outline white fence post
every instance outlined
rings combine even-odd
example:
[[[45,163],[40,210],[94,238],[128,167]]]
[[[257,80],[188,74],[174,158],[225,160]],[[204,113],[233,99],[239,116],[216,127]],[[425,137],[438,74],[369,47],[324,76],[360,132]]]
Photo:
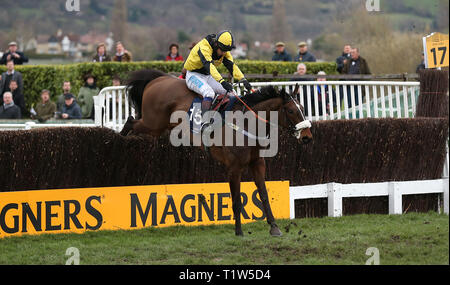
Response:
[[[101,93],[96,96],[93,96],[94,102],[95,120],[95,124],[98,126],[103,126],[103,114],[105,102],[105,97],[104,93]]]
[[[402,194],[399,190],[399,185],[395,182],[389,182],[388,185],[389,206],[389,214],[402,214]]]
[[[341,217],[342,215],[342,198],[341,185],[337,183],[329,183],[327,184],[328,204],[328,216],[331,217]]]
[[[444,213],[448,215],[449,215],[449,178],[444,178],[443,181],[444,179],[443,187],[444,187],[443,191],[444,209]]]
[[[443,178],[449,178],[449,150],[447,142],[446,144],[446,155],[444,165],[443,174]]]

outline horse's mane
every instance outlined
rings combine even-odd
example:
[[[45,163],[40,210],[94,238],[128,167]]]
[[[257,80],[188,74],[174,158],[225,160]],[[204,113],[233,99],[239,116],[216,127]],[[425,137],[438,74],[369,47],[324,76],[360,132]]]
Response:
[[[276,98],[284,98],[285,93],[284,90],[280,91],[279,91],[273,86],[269,85],[261,88],[258,90],[252,93],[250,93],[242,97],[242,101],[250,107],[252,107],[261,102]],[[239,100],[236,104],[242,104]]]

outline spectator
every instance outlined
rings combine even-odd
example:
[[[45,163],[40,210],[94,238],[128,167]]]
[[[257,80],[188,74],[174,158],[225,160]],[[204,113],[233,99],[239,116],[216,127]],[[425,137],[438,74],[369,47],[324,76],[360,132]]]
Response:
[[[289,62],[287,61],[292,61],[292,59],[291,55],[287,52],[285,48],[285,44],[282,42],[277,42],[275,46],[276,46],[276,48],[274,56],[272,57],[272,61],[284,61]]]
[[[21,114],[24,114],[25,112],[25,101],[23,93],[20,93],[20,90],[19,90],[17,81],[11,79],[9,87],[10,91],[13,95],[13,100],[16,106],[17,105],[21,110]]]
[[[358,48],[353,48],[351,51],[351,57],[344,66],[343,71],[344,74],[371,74],[369,67],[365,59],[360,56],[360,53]]]
[[[323,89],[321,85],[318,85],[317,88],[318,101],[319,109],[319,116],[323,116],[322,99],[323,101],[322,94],[322,90],[323,90],[325,94],[324,95],[326,102],[326,114],[330,114],[330,107],[331,109],[330,102],[330,98],[332,95],[333,102],[333,106],[331,107],[335,108],[337,105],[336,95],[332,88],[333,87],[331,87],[327,85],[323,85]],[[317,75],[319,76],[317,80],[318,81],[326,81],[326,74],[324,71],[320,71]]]
[[[21,119],[21,112],[19,107],[15,105],[13,100],[13,96],[11,92],[5,92],[3,95],[3,104],[0,108],[0,119]]]
[[[0,60],[0,64],[3,65],[7,64],[8,61],[13,60],[15,65],[22,65],[23,63],[27,63],[29,60],[24,54],[23,52],[17,51],[18,47],[16,42],[12,42],[10,43],[9,44],[9,48],[7,52],[5,52]]]
[[[62,109],[65,103],[65,96],[63,95],[70,93],[71,91],[71,82],[69,81],[64,81],[63,86],[63,92],[62,94],[58,96],[57,103],[57,110],[60,112],[62,112]]]
[[[299,62],[316,62],[316,59],[314,55],[308,51],[308,47],[306,42],[301,42],[298,44],[299,50],[299,52],[295,58],[294,61]]]
[[[68,120],[75,119],[80,119],[82,118],[82,114],[80,106],[75,102],[75,98],[73,94],[69,93],[64,95],[65,101],[65,103],[62,110],[61,118],[64,119]]]
[[[107,62],[111,61],[111,57],[107,54],[106,49],[106,47],[104,43],[100,43],[97,47],[97,51],[93,58],[93,62]]]
[[[165,60],[166,61],[184,61],[183,57],[179,54],[179,46],[176,44],[174,43],[170,45],[169,50],[170,51]]]
[[[424,58],[424,54],[422,51],[422,59],[421,63],[417,66],[416,71],[416,73],[419,73],[420,71],[425,69],[426,68],[425,65]]]
[[[85,77],[85,84],[80,90],[78,95],[77,100],[82,112],[82,117],[86,119],[94,119],[94,101],[93,97],[98,95],[100,91],[97,87],[95,81],[95,77],[88,73]]]
[[[1,75],[2,79],[0,83],[0,95],[8,91],[10,91],[10,82],[13,80],[17,82],[19,93],[23,94],[23,81],[21,72],[15,71],[15,67],[14,63],[11,59],[7,64],[6,66],[8,70]]]
[[[298,77],[292,78],[292,81],[312,81],[312,79],[305,78],[299,77],[298,76],[303,76],[307,74],[307,66],[303,63],[299,63],[297,66],[297,70],[294,74],[294,75],[298,75],[296,76]]]
[[[301,76],[306,74],[307,72],[307,68],[305,64],[301,63],[297,65],[297,71],[293,74],[295,75],[297,75]],[[299,81],[302,81],[300,78]],[[306,79],[305,80],[306,82]]]
[[[31,110],[32,115],[31,116],[32,119],[36,119],[40,122],[44,122],[54,117],[56,110],[56,104],[50,100],[50,91],[48,90],[43,90],[41,93],[41,102],[39,102],[36,106],[36,108]]]
[[[345,45],[344,48],[342,55],[340,56],[336,59],[337,67],[337,71],[340,73],[344,72],[343,71],[343,69],[346,63],[351,57],[351,46],[349,45]]]
[[[301,86],[303,93],[303,99],[305,111],[305,115],[308,115],[309,113],[307,109],[307,93],[309,88],[311,94],[313,94],[314,88],[313,90],[313,85],[301,85]],[[299,76],[303,76],[307,74],[307,66],[303,63],[299,63],[297,66],[297,71],[293,74]],[[299,77],[295,77],[290,81],[303,81],[301,82],[309,81],[313,81],[312,79]],[[299,89],[299,95],[301,95],[302,94]],[[312,107],[315,105],[311,105]],[[312,98],[312,95],[311,96],[310,98]],[[291,92],[293,91],[292,89]]]
[[[116,54],[113,59],[113,61],[118,62],[131,62],[132,60],[132,54],[124,48],[123,44],[121,42],[117,42],[116,45]]]
[[[344,66],[342,74],[371,74],[369,67],[365,59],[360,56],[359,48],[353,48],[351,51],[351,57]],[[353,106],[351,100],[351,88],[350,84],[347,88],[347,94],[348,106],[349,108]],[[358,90],[357,86],[354,86],[355,106],[359,105],[359,97]],[[363,87],[362,95],[362,99],[364,99],[364,89]],[[358,80],[353,79],[356,81]]]

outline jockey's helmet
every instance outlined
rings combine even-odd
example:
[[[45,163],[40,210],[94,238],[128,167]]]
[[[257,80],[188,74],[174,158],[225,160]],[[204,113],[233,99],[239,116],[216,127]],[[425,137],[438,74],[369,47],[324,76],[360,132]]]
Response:
[[[225,52],[231,51],[231,50],[235,48],[235,44],[233,36],[230,31],[223,31],[219,33],[217,37],[217,44],[220,49]]]

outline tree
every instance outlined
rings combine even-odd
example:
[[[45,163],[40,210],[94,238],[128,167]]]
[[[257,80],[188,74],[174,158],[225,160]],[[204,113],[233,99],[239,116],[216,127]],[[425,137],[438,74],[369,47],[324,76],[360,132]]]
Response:
[[[191,39],[190,35],[185,32],[182,30],[178,30],[177,33],[178,42],[181,43],[183,43],[191,41]]]
[[[447,0],[440,0],[439,3],[439,8],[437,14],[437,27],[438,31],[445,33],[448,33],[449,29],[449,1]]]
[[[115,0],[115,2],[114,7],[112,13],[110,29],[111,31],[114,35],[114,39],[115,41],[119,41],[126,42],[128,14],[127,4],[126,0]]]
[[[286,41],[286,35],[287,37],[286,31],[287,27],[286,20],[285,1],[283,0],[274,0],[274,2],[272,14],[272,40],[273,42],[282,41]]]

